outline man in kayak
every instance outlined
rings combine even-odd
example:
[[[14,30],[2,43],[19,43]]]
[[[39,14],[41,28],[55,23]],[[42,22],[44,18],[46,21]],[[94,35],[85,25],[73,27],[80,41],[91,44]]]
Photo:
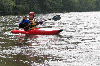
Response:
[[[19,27],[20,28],[24,28],[25,31],[30,30],[36,28],[36,25],[42,24],[44,22],[40,20],[41,21],[34,19],[34,12],[29,12],[29,19],[28,21],[26,16],[25,15],[22,21],[20,22]]]

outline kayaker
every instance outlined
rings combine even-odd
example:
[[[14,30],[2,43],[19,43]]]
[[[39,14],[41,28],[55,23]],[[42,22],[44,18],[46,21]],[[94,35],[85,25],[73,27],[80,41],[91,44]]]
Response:
[[[28,21],[26,16],[25,15],[22,21],[20,22],[19,27],[20,28],[24,28],[25,31],[30,30],[36,28],[36,25],[42,24],[44,22],[40,20],[41,21],[34,19],[34,12],[29,12],[29,19]]]

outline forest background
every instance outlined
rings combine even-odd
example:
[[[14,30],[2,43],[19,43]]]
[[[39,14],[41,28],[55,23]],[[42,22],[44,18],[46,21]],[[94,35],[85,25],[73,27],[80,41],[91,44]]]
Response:
[[[0,4],[0,16],[3,15],[20,15],[30,13],[28,12],[33,11],[38,14],[41,13],[56,13],[71,12],[80,12],[95,11],[100,11],[100,0],[0,0],[1,1]]]

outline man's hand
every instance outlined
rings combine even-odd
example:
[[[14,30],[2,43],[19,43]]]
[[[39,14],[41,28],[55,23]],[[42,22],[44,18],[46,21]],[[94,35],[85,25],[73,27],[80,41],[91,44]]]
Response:
[[[25,16],[22,18],[26,20],[27,18],[27,16]]]
[[[39,23],[42,24],[44,22],[40,20]]]

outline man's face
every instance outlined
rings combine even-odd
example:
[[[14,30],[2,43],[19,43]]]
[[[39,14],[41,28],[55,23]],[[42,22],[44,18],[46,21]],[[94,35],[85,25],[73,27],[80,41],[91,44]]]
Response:
[[[34,18],[33,15],[29,14],[29,19],[33,19]]]

